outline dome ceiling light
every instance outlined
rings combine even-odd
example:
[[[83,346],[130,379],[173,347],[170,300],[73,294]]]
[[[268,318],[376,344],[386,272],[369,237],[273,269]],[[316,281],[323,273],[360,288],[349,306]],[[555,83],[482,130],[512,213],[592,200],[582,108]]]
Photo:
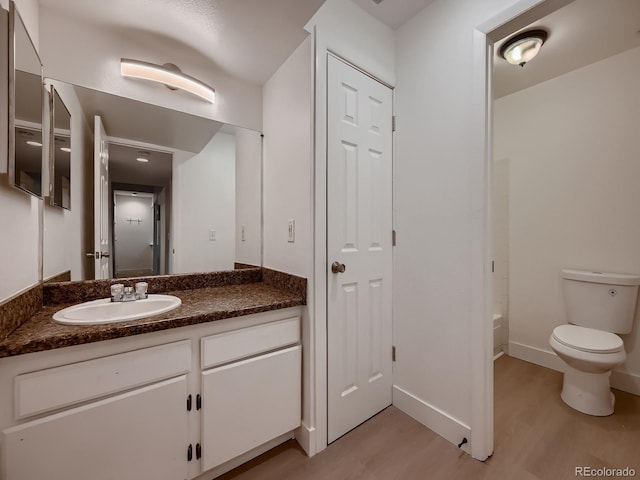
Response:
[[[515,65],[523,66],[537,55],[545,41],[548,37],[548,33],[544,30],[530,30],[516,35],[504,42],[499,52],[500,56],[504,58],[509,63]]]

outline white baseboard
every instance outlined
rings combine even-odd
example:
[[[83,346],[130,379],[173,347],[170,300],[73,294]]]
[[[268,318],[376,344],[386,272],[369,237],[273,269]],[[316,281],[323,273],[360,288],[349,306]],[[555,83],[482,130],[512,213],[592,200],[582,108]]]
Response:
[[[561,372],[564,372],[564,363],[554,352],[510,341],[509,346],[508,355],[547,368]]]
[[[612,387],[635,395],[640,395],[640,375],[628,372],[614,370],[611,375],[610,380]]]
[[[402,411],[421,423],[431,430],[457,446],[465,436],[469,442],[471,440],[470,427],[460,421],[447,413],[430,404],[410,393],[395,384],[393,387],[393,404]],[[470,454],[470,443],[466,442],[460,449]]]
[[[316,431],[315,427],[309,427],[302,423],[301,422],[301,426],[296,430],[294,435],[296,440],[300,445],[308,456],[311,457],[318,453],[317,449],[316,440]]]
[[[558,371],[564,372],[564,362],[552,351],[541,349],[515,342],[509,342],[509,346],[508,355],[535,364]],[[640,375],[628,372],[618,370],[612,372],[610,383],[612,387],[635,395],[640,395]]]

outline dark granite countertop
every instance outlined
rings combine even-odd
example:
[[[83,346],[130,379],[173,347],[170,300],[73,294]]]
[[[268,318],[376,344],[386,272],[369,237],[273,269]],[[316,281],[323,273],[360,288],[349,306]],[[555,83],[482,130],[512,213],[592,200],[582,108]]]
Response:
[[[182,301],[182,305],[173,311],[147,318],[124,322],[100,325],[80,326],[63,325],[53,321],[52,316],[55,312],[71,304],[46,305],[4,339],[0,341],[0,358],[123,337],[203,323],[301,305],[305,304],[305,296],[300,294],[278,288],[266,283],[260,282],[236,285],[211,287],[186,290],[164,292],[179,297]]]

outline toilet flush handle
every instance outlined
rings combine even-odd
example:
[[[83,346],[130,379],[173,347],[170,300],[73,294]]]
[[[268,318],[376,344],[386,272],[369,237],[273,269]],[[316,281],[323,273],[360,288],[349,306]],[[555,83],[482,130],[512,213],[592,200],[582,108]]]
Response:
[[[340,273],[344,273],[346,269],[346,266],[336,261],[334,261],[331,266],[331,272],[335,274]]]

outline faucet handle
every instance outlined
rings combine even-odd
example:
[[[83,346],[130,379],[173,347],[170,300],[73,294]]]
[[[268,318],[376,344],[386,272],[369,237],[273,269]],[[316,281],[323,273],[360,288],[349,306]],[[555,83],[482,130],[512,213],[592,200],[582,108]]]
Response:
[[[110,286],[111,290],[111,300],[116,302],[121,301],[124,290],[124,285],[122,284],[114,284]]]
[[[146,282],[139,282],[135,284],[136,299],[144,299],[148,298],[148,283]]]

